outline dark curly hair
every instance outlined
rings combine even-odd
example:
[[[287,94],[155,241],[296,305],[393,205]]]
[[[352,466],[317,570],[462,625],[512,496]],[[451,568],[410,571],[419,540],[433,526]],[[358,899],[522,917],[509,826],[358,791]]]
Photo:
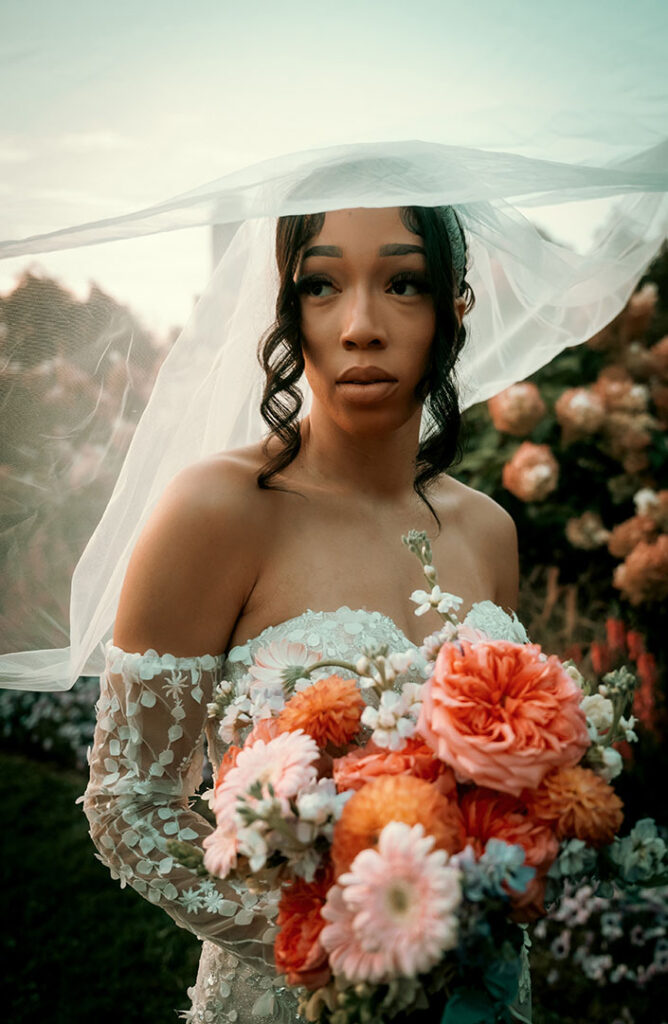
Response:
[[[460,286],[456,283],[449,236],[440,207],[407,206],[400,208],[401,219],[407,228],[423,239],[434,305],[436,325],[428,368],[416,388],[416,398],[424,403],[428,416],[428,428],[417,452],[414,489],[440,523],[426,495],[427,485],[461,457],[461,419],[454,373],[455,365],[466,339],[466,328],[458,323],[454,299],[459,296],[466,298],[465,313],[472,309],[476,297],[464,274]],[[281,448],[262,468],[257,477],[258,487],[281,489],[270,480],[295,459],[301,447],[301,432],[298,418],[304,399],[298,385],[304,369],[300,322],[301,318],[299,297],[294,280],[303,246],[323,228],[325,213],[280,216],[276,233],[276,256],[280,279],[275,322],[259,341],[258,358],[266,376],[260,414],[271,430],[264,451],[273,436],[281,440]],[[454,215],[468,259],[465,236],[460,220]]]

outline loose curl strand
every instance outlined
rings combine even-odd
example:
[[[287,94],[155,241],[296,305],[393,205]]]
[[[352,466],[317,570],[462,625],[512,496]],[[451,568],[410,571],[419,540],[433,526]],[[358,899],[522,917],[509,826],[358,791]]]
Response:
[[[423,239],[434,304],[436,327],[427,369],[416,388],[416,398],[424,404],[428,429],[417,451],[414,490],[425,503],[440,526],[440,521],[426,494],[430,483],[461,458],[461,419],[455,373],[455,366],[467,337],[466,327],[458,321],[455,303],[456,296],[465,298],[464,314],[470,312],[475,302],[473,290],[466,280],[466,268],[460,282],[455,279],[452,251],[445,220],[438,207],[409,206],[401,208],[401,218],[407,228]],[[298,384],[304,370],[300,323],[301,317],[299,298],[294,281],[301,252],[305,244],[323,228],[325,214],[293,215],[279,218],[276,233],[276,256],[280,279],[275,322],[259,341],[258,358],[266,377],[260,411],[271,432],[265,443],[265,455],[272,437],[280,439],[281,447],[261,469],[257,477],[258,487],[266,489],[283,489],[270,481],[296,458],[301,446],[299,417],[304,401]],[[455,213],[456,222],[468,261],[468,251],[461,222]]]

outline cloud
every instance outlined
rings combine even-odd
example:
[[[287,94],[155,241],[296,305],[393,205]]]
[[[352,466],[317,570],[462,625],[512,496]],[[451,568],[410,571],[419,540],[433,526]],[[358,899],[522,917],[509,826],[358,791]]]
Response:
[[[103,152],[113,152],[132,149],[136,146],[135,141],[111,131],[93,131],[89,132],[75,132],[62,134],[57,141],[57,145],[62,149],[68,152],[80,154]]]
[[[105,196],[92,193],[80,189],[56,188],[35,188],[22,198],[38,201],[39,202],[72,204],[84,207],[95,207],[106,208],[111,212],[115,211],[120,213],[127,212],[127,202],[117,197]]]
[[[25,162],[31,159],[33,155],[33,151],[18,138],[8,135],[6,136],[0,136],[0,163],[18,163]]]

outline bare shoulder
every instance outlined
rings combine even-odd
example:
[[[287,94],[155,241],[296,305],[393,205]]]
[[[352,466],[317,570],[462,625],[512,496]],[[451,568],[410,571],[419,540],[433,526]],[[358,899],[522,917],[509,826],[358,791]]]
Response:
[[[497,502],[485,493],[474,489],[450,476],[444,476],[439,494],[439,498],[445,512],[453,513],[460,525],[467,543],[476,549],[492,568],[495,581],[495,591],[494,600],[504,608],[517,609],[519,581],[518,543],[516,525],[511,515]]]
[[[257,576],[266,516],[266,502],[257,486],[256,475],[264,460],[258,447],[221,454],[188,466],[170,482],[149,518],[134,549],[125,578],[114,629],[114,642],[126,650],[142,651],[150,648],[180,656],[222,652]]]

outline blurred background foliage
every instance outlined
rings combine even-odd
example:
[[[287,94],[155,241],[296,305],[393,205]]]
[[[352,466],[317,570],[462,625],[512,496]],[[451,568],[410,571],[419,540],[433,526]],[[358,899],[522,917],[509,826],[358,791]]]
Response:
[[[666,601],[668,591],[668,254],[665,250],[649,269],[624,311],[589,343],[565,351],[532,378],[464,414],[464,455],[451,474],[492,496],[510,512],[517,525],[521,565],[520,616],[532,639],[549,651],[574,660],[586,676],[599,679],[616,664],[629,663],[640,680],[634,704],[639,742],[625,747],[626,771],[614,784],[625,802],[627,827],[648,814],[667,825],[663,791],[666,768]],[[77,800],[86,786],[86,749],[92,742],[98,681],[84,678],[69,693],[0,693],[1,772],[5,818],[2,900],[4,977],[3,1018],[14,1024],[168,1020],[187,1007],[186,987],[195,981],[200,942],[127,887],[122,895],[94,854]],[[87,300],[76,299],[55,281],[28,273],[0,303],[0,396],[4,425],[0,445],[0,568],[7,583],[0,594],[1,650],[15,649],[26,607],[43,617],[44,638],[59,645],[57,624],[67,620],[68,595],[50,587],[54,564],[74,566],[104,507],[168,346],[151,337],[130,312],[94,286]],[[662,1024],[658,994],[668,968],[668,894],[664,891],[603,900],[585,886],[570,895],[534,928],[532,959],[536,1024]],[[22,528],[31,522],[30,548]]]

